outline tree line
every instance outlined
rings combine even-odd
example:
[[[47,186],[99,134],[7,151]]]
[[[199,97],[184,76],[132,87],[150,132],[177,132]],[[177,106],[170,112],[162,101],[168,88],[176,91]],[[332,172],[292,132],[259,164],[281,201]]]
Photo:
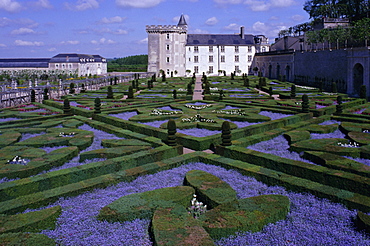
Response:
[[[117,58],[112,60],[108,60],[108,62],[107,66],[108,72],[118,71],[122,72],[127,71],[133,71],[137,72],[142,71],[147,71],[148,59],[148,55],[137,55],[133,56],[130,56],[122,58]]]

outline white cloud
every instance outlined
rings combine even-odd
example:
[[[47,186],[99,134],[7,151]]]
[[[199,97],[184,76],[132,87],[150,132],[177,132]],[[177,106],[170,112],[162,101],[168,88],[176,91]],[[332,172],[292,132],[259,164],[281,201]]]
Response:
[[[295,15],[291,17],[292,20],[298,22],[300,22],[304,20],[304,16],[300,15]]]
[[[224,27],[223,29],[225,30],[238,31],[240,28],[240,26],[235,23],[233,23],[229,24],[230,25]]]
[[[54,52],[58,49],[54,48],[51,48],[47,50],[50,52]]]
[[[83,11],[89,9],[95,9],[99,8],[99,4],[97,0],[78,0],[76,4],[65,3],[65,5],[68,9],[72,10]]]
[[[216,17],[212,17],[208,19],[207,19],[205,23],[206,25],[211,26],[212,26],[218,23],[218,19]]]
[[[68,41],[62,41],[61,44],[65,44],[76,45],[80,43],[80,41],[76,40],[72,40]]]
[[[0,47],[6,47],[6,45],[1,43],[0,42]]]
[[[30,41],[16,40],[15,41],[15,45],[18,46],[43,46],[44,44],[43,42],[33,41],[35,42]]]
[[[122,7],[142,8],[150,8],[158,5],[165,0],[139,0],[135,1],[131,0],[116,0],[116,2],[117,6]]]
[[[293,0],[269,0],[265,1],[253,0],[246,0],[244,4],[249,5],[252,11],[267,11],[271,9],[272,8],[276,8],[289,7],[296,4],[297,3]]]
[[[144,38],[144,39],[138,41],[137,43],[140,44],[147,44],[148,42],[148,38]]]
[[[123,35],[128,34],[128,31],[121,29],[119,29],[114,32],[112,33],[114,34]]]
[[[91,43],[96,45],[101,44],[115,44],[116,42],[110,39],[101,38],[100,40],[92,40]]]
[[[20,11],[23,7],[22,6],[19,2],[11,0],[0,0],[0,9],[2,9],[8,12],[16,12]]]
[[[109,18],[105,17],[100,20],[100,23],[107,24],[118,23],[122,23],[126,18],[118,16],[114,16],[116,17],[111,17]]]
[[[269,38],[270,40],[274,40],[277,37],[280,30],[288,28],[286,26],[280,23],[278,24],[269,23],[265,23],[260,21],[256,21],[252,26],[252,32],[255,34],[262,34]]]
[[[224,4],[222,5],[227,4],[238,4],[242,3],[242,0],[214,0],[215,3],[220,4]]]
[[[192,33],[197,34],[208,34],[209,32],[205,30],[197,29],[196,29],[192,31]]]
[[[36,34],[36,33],[33,29],[27,28],[21,28],[11,31],[11,35],[17,35],[32,34]]]
[[[54,7],[50,4],[49,0],[39,0],[35,2],[31,2],[30,4],[38,8],[43,8],[50,9]]]

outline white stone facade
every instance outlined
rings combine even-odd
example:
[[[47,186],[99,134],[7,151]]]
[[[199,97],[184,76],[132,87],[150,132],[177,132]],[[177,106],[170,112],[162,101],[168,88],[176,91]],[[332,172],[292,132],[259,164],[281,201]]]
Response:
[[[262,35],[255,36],[250,34],[244,34],[244,29],[242,26],[240,34],[188,34],[185,20],[182,15],[178,25],[165,26],[157,25],[146,26],[146,30],[148,34],[148,72],[152,72],[159,74],[162,69],[168,76],[187,76],[193,73],[198,74],[216,75],[224,71],[228,74],[233,72],[242,73],[252,73],[252,62],[256,53],[269,51],[270,46],[266,37]]]

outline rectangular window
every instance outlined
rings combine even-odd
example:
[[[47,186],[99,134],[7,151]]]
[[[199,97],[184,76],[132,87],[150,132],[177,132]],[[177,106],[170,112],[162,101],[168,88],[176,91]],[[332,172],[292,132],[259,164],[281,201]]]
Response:
[[[266,47],[264,46],[262,46],[262,52],[266,52]]]
[[[209,66],[209,73],[213,73],[213,66]]]
[[[167,34],[166,37],[168,39],[170,39],[170,34]]]
[[[170,58],[168,56],[166,59],[167,63],[169,63],[170,62]]]
[[[166,46],[166,50],[169,50],[170,48],[171,47],[167,44]]]
[[[220,56],[221,62],[225,62],[225,56],[223,55],[221,57]]]
[[[252,46],[248,46],[248,52],[252,52]]]
[[[195,74],[199,73],[199,67],[198,66],[194,66],[194,73],[197,73]]]
[[[194,46],[194,52],[197,53],[199,52],[199,47],[198,46]]]
[[[209,56],[209,61],[210,63],[213,62],[213,56]]]
[[[212,53],[213,51],[213,46],[209,46],[209,52]]]
[[[238,53],[239,51],[239,46],[235,46],[235,52]]]
[[[252,60],[252,55],[248,55],[248,62],[251,62]]]
[[[239,55],[235,55],[235,62],[239,62]]]
[[[221,52],[225,52],[225,46],[221,46]]]
[[[235,66],[235,72],[239,73],[238,72],[240,71],[239,66]]]
[[[59,65],[57,64],[55,64],[55,68],[58,69],[59,67]]]
[[[198,56],[194,56],[194,63],[198,63],[199,61],[199,57]]]

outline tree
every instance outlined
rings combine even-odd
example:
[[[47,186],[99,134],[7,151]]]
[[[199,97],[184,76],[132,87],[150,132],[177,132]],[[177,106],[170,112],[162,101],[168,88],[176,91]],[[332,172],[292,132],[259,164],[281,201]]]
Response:
[[[355,39],[361,41],[361,40],[365,40],[365,46],[367,46],[367,42],[370,37],[370,27],[369,29],[370,23],[370,18],[364,18],[360,20],[356,22],[355,22],[353,30],[353,35]]]

